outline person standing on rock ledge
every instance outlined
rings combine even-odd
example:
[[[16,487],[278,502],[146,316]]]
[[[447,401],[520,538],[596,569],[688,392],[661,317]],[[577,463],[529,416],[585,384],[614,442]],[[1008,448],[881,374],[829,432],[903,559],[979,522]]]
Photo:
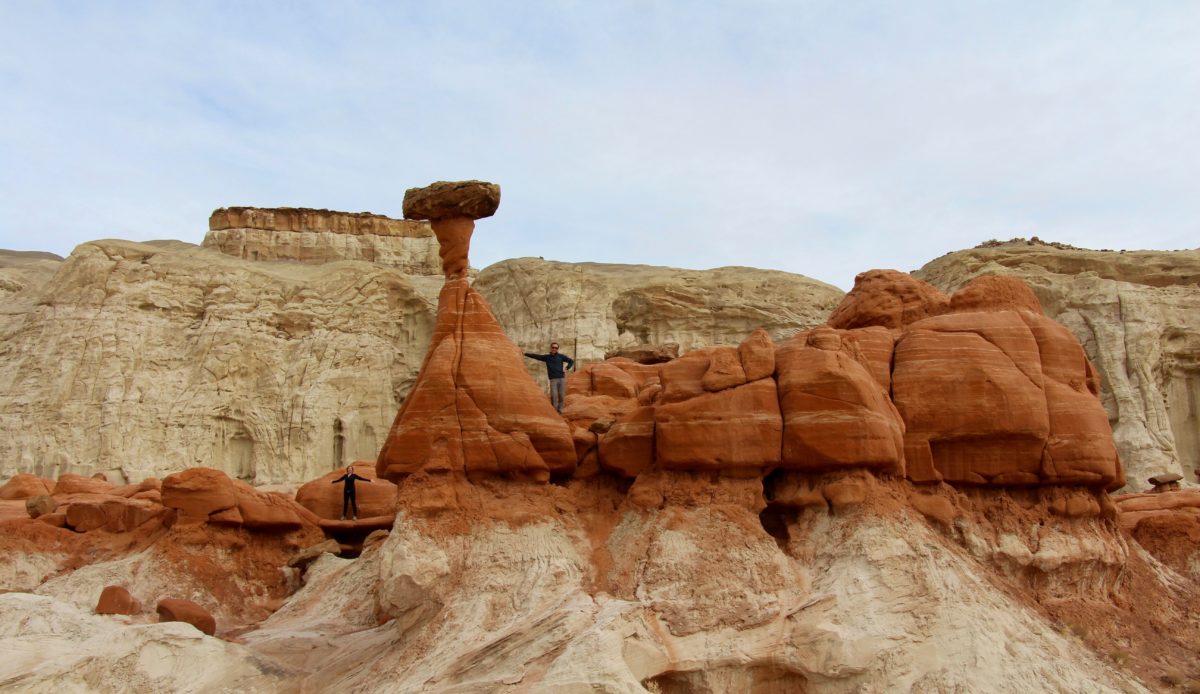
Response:
[[[344,475],[330,482],[333,484],[344,481],[343,504],[343,510],[341,516],[341,520],[345,520],[348,509],[352,509],[352,519],[357,521],[357,507],[356,500],[355,481],[359,480],[371,483],[370,479],[356,475],[353,470],[353,466],[347,466]]]
[[[550,344],[550,354],[524,353],[524,356],[546,363],[551,403],[561,415],[565,397],[565,383],[564,362],[569,369],[574,370],[574,359],[558,352],[559,348],[558,343],[554,342]]]

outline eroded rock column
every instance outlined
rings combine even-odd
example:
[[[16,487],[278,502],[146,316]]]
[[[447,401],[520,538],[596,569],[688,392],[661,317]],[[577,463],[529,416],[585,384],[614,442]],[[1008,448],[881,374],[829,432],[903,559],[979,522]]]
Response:
[[[499,186],[479,181],[441,182],[406,192],[404,206],[405,218],[429,220],[439,242],[445,282],[440,294],[436,328],[416,383],[402,406],[377,461],[377,474],[395,482],[419,471],[431,475],[465,475],[471,479],[494,474],[545,481],[552,474],[569,474],[576,468],[574,447],[568,427],[524,368],[521,351],[506,336],[482,296],[469,286],[468,253],[475,220],[493,215],[499,204]],[[448,498],[444,505],[455,506]]]

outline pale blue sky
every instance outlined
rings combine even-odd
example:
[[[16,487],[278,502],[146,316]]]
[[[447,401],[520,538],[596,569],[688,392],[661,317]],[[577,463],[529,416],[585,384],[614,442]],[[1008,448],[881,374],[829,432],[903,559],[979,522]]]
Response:
[[[519,256],[695,267],[747,265],[793,271],[848,288],[856,273],[877,266],[911,270],[946,252],[995,238],[1033,235],[1092,248],[1187,248],[1200,243],[1200,3],[1136,2],[757,2],[121,3],[0,1],[0,248],[68,253],[77,243],[98,238],[201,240],[212,209],[232,205],[323,207],[400,216],[404,189],[438,180],[480,178],[502,184],[503,200],[497,216],[479,223],[471,259],[476,267]]]

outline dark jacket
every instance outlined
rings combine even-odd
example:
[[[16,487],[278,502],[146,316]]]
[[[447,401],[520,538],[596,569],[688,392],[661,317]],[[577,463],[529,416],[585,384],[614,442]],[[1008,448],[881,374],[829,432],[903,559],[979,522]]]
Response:
[[[574,369],[574,360],[567,356],[561,353],[553,354],[544,354],[524,353],[524,356],[541,361],[546,363],[548,377],[551,379],[560,379],[565,377],[563,364],[566,363],[567,367]]]
[[[355,480],[359,480],[371,483],[369,479],[350,473],[351,474],[346,474],[331,482],[334,484],[345,481],[344,494],[354,496],[355,494]]]

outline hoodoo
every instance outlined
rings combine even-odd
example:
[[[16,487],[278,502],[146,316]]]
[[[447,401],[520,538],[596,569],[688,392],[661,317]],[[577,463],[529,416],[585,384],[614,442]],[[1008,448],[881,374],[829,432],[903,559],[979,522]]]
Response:
[[[438,239],[445,281],[439,296],[436,326],[417,380],[400,410],[377,460],[378,475],[396,481],[416,472],[453,477],[506,474],[547,481],[551,474],[565,474],[574,471],[574,448],[568,428],[525,370],[520,350],[505,335],[482,296],[470,286],[467,274],[469,246],[476,219],[493,215],[500,202],[500,186],[478,181],[450,183],[440,182],[421,189],[409,189],[404,198],[405,217],[429,220]]]

